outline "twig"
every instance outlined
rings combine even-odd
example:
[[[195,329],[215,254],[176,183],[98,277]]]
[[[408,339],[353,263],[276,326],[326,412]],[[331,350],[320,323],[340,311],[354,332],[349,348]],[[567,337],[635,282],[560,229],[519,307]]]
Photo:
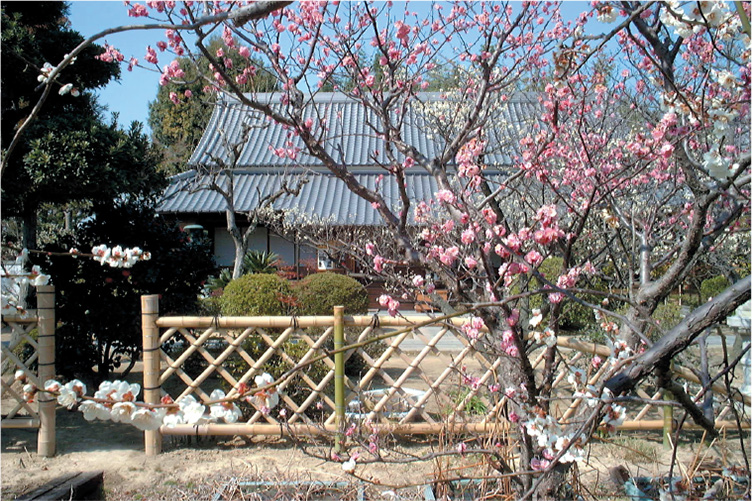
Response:
[[[737,424],[737,428],[740,432],[739,437],[741,448],[743,458],[744,458],[746,470],[749,472],[750,468],[749,458],[748,458],[743,436],[740,418],[733,401],[731,403],[731,409],[735,417],[735,420]],[[724,363],[727,367],[723,375],[727,391],[732,391],[731,386],[731,381],[728,374],[728,354],[725,337],[721,337]],[[748,344],[745,349],[740,352],[739,360],[750,348],[750,344]],[[733,366],[735,366],[737,362],[736,360]]]

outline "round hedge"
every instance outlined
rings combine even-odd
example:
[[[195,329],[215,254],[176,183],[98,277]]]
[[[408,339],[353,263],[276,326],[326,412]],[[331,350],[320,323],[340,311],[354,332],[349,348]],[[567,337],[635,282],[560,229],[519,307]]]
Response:
[[[368,294],[364,286],[354,279],[347,276],[329,272],[310,275],[298,283],[295,289],[298,300],[300,315],[332,315],[333,307],[339,305],[344,306],[346,314],[366,314],[368,309]]]
[[[559,321],[562,328],[570,330],[574,330],[583,328],[595,322],[593,313],[591,309],[567,298],[565,298],[562,305]],[[549,281],[555,284],[559,276],[563,271],[563,258],[551,256],[545,259],[539,266],[538,271]],[[535,295],[530,297],[530,308],[541,308],[543,301],[543,295]],[[581,294],[577,297],[580,297],[585,301],[596,304],[600,303],[602,299],[601,297],[589,294]],[[596,290],[605,290],[602,284],[597,280],[589,285],[582,285],[582,287],[589,288]],[[534,278],[532,282],[534,287],[540,287],[544,284]]]
[[[702,281],[700,288],[701,295],[703,301],[707,301],[711,298],[716,296],[721,293],[730,286],[730,282],[726,276],[720,275],[713,277]]]
[[[225,288],[220,301],[221,313],[226,316],[276,316],[289,314],[289,302],[283,300],[293,296],[293,291],[288,281],[274,274],[255,274],[242,276],[230,282]]]

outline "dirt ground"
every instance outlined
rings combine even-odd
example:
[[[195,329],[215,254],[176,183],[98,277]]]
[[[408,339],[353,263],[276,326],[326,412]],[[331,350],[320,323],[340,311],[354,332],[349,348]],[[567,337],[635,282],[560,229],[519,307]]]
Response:
[[[355,478],[344,473],[340,464],[322,460],[307,454],[291,440],[241,437],[189,438],[164,437],[162,454],[148,458],[144,453],[143,434],[131,426],[107,422],[86,422],[81,413],[60,408],[57,412],[57,455],[49,459],[36,456],[36,430],[11,429],[2,431],[0,457],[1,499],[12,499],[66,473],[103,471],[105,495],[107,500],[201,500],[250,499],[233,488],[233,482],[240,480],[358,482]],[[607,442],[596,442],[589,446],[588,463],[579,466],[579,480],[583,486],[574,486],[588,499],[624,499],[622,490],[611,481],[608,469],[621,464],[634,476],[662,476],[668,474],[671,461],[671,450],[663,447],[660,432],[625,432]],[[442,460],[441,465],[435,460],[402,464],[379,464],[359,465],[355,474],[367,483],[368,499],[399,499],[389,493],[395,489],[401,499],[420,499],[425,486],[438,477],[477,476],[485,471],[479,455],[469,455]],[[702,443],[700,433],[686,432],[681,437],[674,475],[718,474],[726,467],[745,466],[739,434],[731,433],[710,445]],[[438,437],[430,437],[434,441],[414,440],[395,444],[403,453],[419,456],[442,449]],[[445,361],[428,370],[434,378],[446,368]],[[398,376],[400,367],[386,366],[385,370],[393,377]],[[750,434],[746,431],[742,436],[745,448],[749,450]],[[418,389],[422,382],[416,378],[408,382]],[[141,375],[134,371],[128,379],[138,381]],[[474,362],[468,360],[468,369],[475,370]],[[448,447],[453,448],[457,440],[450,440]],[[468,442],[469,449],[480,444]],[[325,447],[318,452],[327,454]],[[324,499],[300,497],[296,499]]]
[[[143,434],[133,427],[107,422],[86,422],[80,413],[58,409],[57,454],[51,459],[36,456],[36,432],[32,430],[3,430],[0,460],[2,483],[2,499],[11,499],[66,473],[103,471],[106,500],[244,499],[232,496],[232,480],[303,481],[317,480],[354,482],[354,478],[343,473],[340,464],[321,460],[307,455],[290,440],[274,439],[261,440],[238,437],[193,439],[165,437],[162,455],[147,458],[143,451]],[[609,478],[609,467],[624,465],[634,477],[668,474],[671,453],[662,446],[660,434],[629,432],[616,437],[612,442],[592,445],[588,464],[579,466],[580,479],[585,489],[586,499],[623,499],[621,492]],[[369,499],[391,499],[389,491],[396,490],[403,499],[418,499],[423,486],[436,477],[436,462],[429,461],[403,465],[370,464],[357,467],[357,475],[376,484],[368,486]],[[688,433],[682,437],[675,474],[685,474],[701,463],[697,473],[720,472],[724,466],[744,465],[737,436],[728,435],[725,440],[710,446],[702,444],[700,434]],[[482,469],[477,457],[469,456],[444,462],[443,475],[472,474]],[[412,454],[421,455],[437,448],[437,443],[404,442],[397,447]],[[745,444],[749,445],[749,433],[744,433]]]

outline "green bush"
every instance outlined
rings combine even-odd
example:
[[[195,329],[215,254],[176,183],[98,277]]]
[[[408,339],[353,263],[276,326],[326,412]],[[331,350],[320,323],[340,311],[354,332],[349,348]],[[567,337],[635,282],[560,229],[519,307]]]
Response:
[[[704,302],[711,298],[716,296],[725,290],[730,284],[729,280],[724,275],[720,275],[702,281],[701,283],[700,290],[703,303]]]
[[[661,331],[665,332],[676,326],[682,319],[681,308],[677,302],[660,303],[652,315],[652,319],[658,323],[660,330],[658,330],[651,326],[647,334],[651,341],[655,341],[661,336]]]
[[[354,279],[344,275],[328,272],[310,275],[296,285],[295,289],[299,304],[299,315],[332,315],[333,307],[340,305],[345,307],[345,314],[366,314],[368,309],[368,294],[364,286]]]
[[[595,321],[592,309],[580,304],[565,298],[562,303],[559,324],[561,328],[574,330],[586,327]],[[548,257],[539,266],[538,271],[549,281],[555,284],[560,274],[562,273],[563,259],[559,257]],[[540,309],[543,303],[544,296],[540,295],[531,296],[529,303],[531,309]],[[581,296],[582,300],[586,301],[593,304],[599,304],[603,298],[597,296],[587,294]],[[600,283],[594,283],[589,285],[583,285],[582,288],[590,288],[598,290],[603,288]],[[543,286],[537,279],[533,279],[531,286],[535,288]]]
[[[253,250],[249,250],[242,259],[241,275],[252,274],[268,274],[278,272],[277,263],[279,263],[279,256],[272,252]],[[232,279],[233,270],[230,268],[224,268],[218,275],[208,278],[205,288],[211,292],[221,292]]]
[[[290,314],[290,298],[294,298],[293,291],[288,281],[276,275],[270,274],[255,274],[253,275],[245,275],[230,282],[225,288],[220,300],[220,309],[222,314],[226,316],[277,316]]]
[[[284,390],[284,394],[299,406],[310,396],[312,390],[298,373],[291,378]],[[275,380],[292,368],[290,362],[284,359],[282,355],[274,353],[260,369],[260,373],[269,373]],[[289,339],[280,346],[280,350],[297,364],[309,350],[309,346],[305,341],[296,339]],[[270,348],[257,333],[248,337],[242,344],[243,348],[254,361],[259,358]],[[225,361],[223,365],[235,379],[239,379],[251,368],[245,359],[237,355],[233,355]],[[330,369],[322,360],[312,364],[301,371],[317,384],[324,379]],[[253,406],[241,405],[246,419],[256,410]],[[306,415],[313,417],[319,413],[314,404],[306,410]],[[329,397],[333,397],[333,380],[324,390]],[[282,401],[280,408],[287,407]],[[228,384],[224,383],[225,389],[229,390]],[[250,383],[253,387],[253,378]]]
[[[368,310],[368,294],[364,286],[354,279],[344,275],[327,272],[310,275],[296,285],[295,289],[298,300],[299,307],[298,311],[300,315],[332,315],[334,306],[344,306],[346,314],[366,314]],[[346,361],[345,368],[346,374],[350,377],[356,377],[366,372],[368,368],[364,360],[356,352]],[[374,343],[366,345],[363,349],[370,357],[377,358],[387,349],[383,343]],[[355,328],[346,328],[346,344],[355,343],[361,331]],[[326,343],[326,349],[333,349],[333,342],[331,338]],[[309,330],[313,334],[323,333],[323,329],[319,330]]]

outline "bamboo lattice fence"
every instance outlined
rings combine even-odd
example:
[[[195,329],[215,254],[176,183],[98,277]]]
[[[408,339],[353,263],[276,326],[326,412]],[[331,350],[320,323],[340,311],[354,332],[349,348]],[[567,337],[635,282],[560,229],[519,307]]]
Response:
[[[146,432],[146,454],[160,453],[162,435],[254,435],[317,434],[341,432],[344,425],[367,422],[381,433],[402,434],[436,434],[440,431],[483,432],[506,429],[504,391],[488,392],[488,386],[497,383],[500,361],[483,350],[484,339],[470,340],[461,332],[462,318],[437,322],[429,316],[344,316],[336,307],[334,316],[304,317],[158,317],[158,296],[143,296],[142,300],[144,339],[144,383],[146,403],[158,403],[164,391],[176,400],[189,394],[206,403],[212,390],[221,387],[232,397],[241,382],[253,386],[253,377],[276,367],[279,373],[332,351],[343,341],[334,339],[338,332],[348,331],[348,345],[392,332],[397,334],[367,346],[358,347],[343,353],[344,368],[331,355],[300,371],[280,385],[280,406],[267,414],[247,403],[242,423],[164,426],[157,432]],[[558,347],[564,362],[553,383],[561,398],[552,408],[561,421],[573,418],[582,401],[571,397],[571,386],[567,379],[571,367],[587,368],[593,355],[608,356],[610,348],[559,335]],[[640,388],[637,393],[646,403],[632,406],[621,430],[662,429],[664,425],[663,407],[652,403],[661,398],[660,390],[650,394]],[[724,386],[718,383],[712,389],[721,399],[715,407],[717,427],[730,426],[731,406],[741,401],[749,405],[749,398],[736,391],[730,399]],[[699,392],[699,377],[684,367],[673,370]],[[453,336],[461,343],[459,350],[444,351],[436,347],[443,338]],[[542,369],[545,357],[542,349],[530,354],[534,368]],[[604,373],[604,367],[588,374],[594,385]],[[339,375],[344,386],[339,398],[335,380]],[[462,384],[467,377],[477,378],[477,385]],[[279,408],[286,408],[286,417],[279,417]],[[360,370],[346,370],[349,363]]]
[[[55,374],[55,291],[53,286],[38,286],[37,291],[37,311],[29,311],[23,316],[2,316],[2,353],[0,357],[2,393],[2,428],[35,428],[39,430],[37,447],[39,455],[46,457],[54,456],[56,449],[55,426],[55,398],[42,391],[31,402],[27,402],[23,394],[23,384],[15,379],[15,372],[20,369],[24,372],[29,381],[39,388],[43,387],[46,380],[54,378]],[[31,334],[37,328],[36,340]]]

